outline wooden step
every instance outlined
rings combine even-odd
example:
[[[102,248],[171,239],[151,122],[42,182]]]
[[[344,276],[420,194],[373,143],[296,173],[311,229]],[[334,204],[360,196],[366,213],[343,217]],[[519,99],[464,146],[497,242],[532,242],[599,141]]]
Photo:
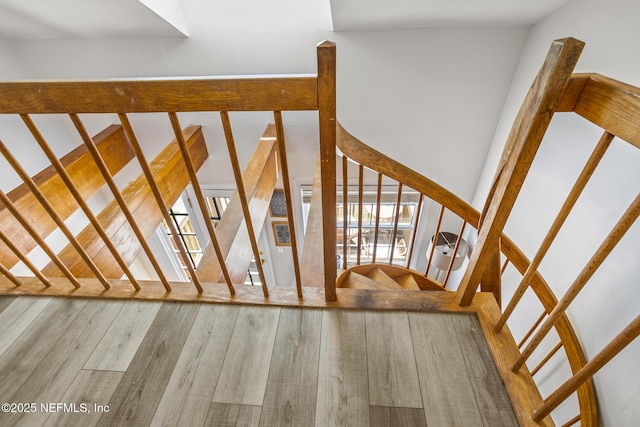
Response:
[[[413,275],[413,274],[409,273],[395,278],[396,282],[405,289],[411,291],[420,291],[421,289]]]
[[[386,289],[391,290],[395,289],[398,290],[404,290],[406,289],[402,286],[380,268],[375,268],[368,273],[367,276],[372,279],[384,284]]]
[[[394,290],[392,291],[405,290],[397,284],[394,286],[389,286],[387,283],[381,282],[355,272],[349,272],[348,278],[342,282],[342,287],[356,289],[384,290]]]

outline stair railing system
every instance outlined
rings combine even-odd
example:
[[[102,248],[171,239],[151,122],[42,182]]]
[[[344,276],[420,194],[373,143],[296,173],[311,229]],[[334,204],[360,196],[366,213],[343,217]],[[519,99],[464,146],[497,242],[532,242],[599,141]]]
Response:
[[[436,183],[413,170],[368,146],[346,131],[342,126],[338,125],[337,147],[342,154],[342,206],[348,206],[348,161],[355,162],[358,166],[358,220],[357,248],[362,247],[363,195],[363,177],[365,168],[377,173],[376,213],[380,212],[382,185],[384,179],[390,179],[396,182],[398,187],[394,211],[392,236],[390,246],[389,264],[393,264],[393,255],[395,248],[395,237],[398,227],[400,203],[403,191],[413,191],[419,194],[413,221],[415,225],[407,244],[407,254],[404,267],[409,268],[415,252],[417,232],[423,205],[429,201],[440,206],[439,213],[433,236],[439,236],[444,216],[448,214],[451,221],[461,223],[458,237],[453,246],[451,259],[444,273],[444,278],[440,283],[435,276],[428,277],[436,245],[435,238],[427,256],[428,261],[424,276],[446,288],[463,234],[468,224],[472,230],[476,228],[479,220],[479,213],[460,198]],[[343,209],[342,228],[342,252],[341,257],[343,269],[347,270],[347,234],[348,224],[347,209]],[[379,221],[380,215],[376,214],[374,229],[372,264],[376,262],[380,226]],[[361,265],[360,251],[358,251],[356,265]]]
[[[272,112],[274,124],[266,129],[264,139],[276,141],[273,164],[279,167],[285,194],[297,298],[303,298],[294,214],[284,137],[283,112],[317,110],[319,114],[321,147],[335,147],[335,50],[333,43],[325,42],[318,45],[318,76],[184,79],[147,79],[74,82],[60,81],[0,82],[0,114],[20,118],[29,134],[49,160],[50,166],[36,177],[30,177],[9,147],[25,143],[12,135],[0,143],[0,153],[24,183],[9,193],[0,190],[0,270],[3,276],[0,281],[9,291],[38,294],[200,300],[216,300],[212,292],[220,292],[222,285],[216,277],[203,280],[190,258],[168,210],[188,184],[193,188],[197,205],[196,211],[203,217],[224,285],[233,298],[240,284],[232,279],[228,271],[227,248],[221,248],[218,234],[210,218],[198,171],[208,156],[202,128],[198,126],[182,127],[180,115],[198,112],[219,114],[239,198],[253,256],[260,259],[251,195],[245,185],[233,135],[230,112],[261,111]],[[189,283],[170,282],[147,241],[164,218],[188,273]],[[53,116],[70,119],[83,145],[62,159],[58,158],[38,124],[41,115]],[[145,145],[132,117],[162,113],[172,130],[174,141],[153,161],[148,161],[149,142]],[[136,278],[130,266],[138,252],[144,253],[158,277],[159,281],[144,281]],[[134,156],[142,173],[138,179],[123,189],[115,183],[117,174]],[[87,201],[105,182],[111,193],[113,206],[95,214]],[[85,123],[88,115],[101,115],[118,124],[91,138]],[[90,224],[82,233],[75,235],[64,222],[79,207]],[[58,228],[70,245],[59,254],[44,240]],[[38,246],[49,257],[52,266],[38,269],[28,254]],[[256,262],[264,298],[268,298],[270,287],[260,262]],[[35,277],[17,277],[10,270],[21,261]],[[116,143],[127,155],[118,160],[110,159],[110,148],[101,146]],[[323,161],[323,176],[330,172],[331,162]],[[106,143],[99,138],[109,132]],[[115,264],[108,272],[106,264]]]
[[[574,330],[565,312],[640,214],[640,194],[634,199],[564,295],[558,299],[538,270],[550,247],[601,159],[615,137],[640,149],[640,89],[594,74],[571,74],[584,44],[574,39],[564,39],[555,42],[521,109],[508,141],[484,211],[480,214],[464,202],[433,182],[365,145],[339,126],[337,145],[346,157],[363,166],[397,181],[399,185],[413,188],[425,198],[435,201],[458,216],[478,233],[478,241],[471,256],[470,264],[458,290],[458,300],[461,305],[471,304],[478,287],[493,293],[499,306],[502,285],[501,276],[510,263],[523,277],[501,315],[494,318],[494,333],[511,335],[506,325],[515,309],[527,310],[521,299],[527,289],[532,289],[544,308],[543,312],[520,340],[513,357],[501,356],[515,375],[535,376],[563,348],[573,376],[544,399],[538,407],[521,419],[522,424],[553,424],[547,416],[573,393],[577,396],[580,413],[562,425],[596,426],[599,422],[592,376],[640,334],[640,315],[636,318],[592,359],[587,360]],[[603,129],[603,134],[534,257],[531,261],[502,231],[554,112],[574,112]],[[529,371],[526,362],[552,329],[558,334],[559,342]]]

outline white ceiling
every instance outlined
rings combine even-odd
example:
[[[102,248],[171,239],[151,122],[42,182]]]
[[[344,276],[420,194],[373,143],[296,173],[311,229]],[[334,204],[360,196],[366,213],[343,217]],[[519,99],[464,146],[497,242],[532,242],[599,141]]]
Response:
[[[345,30],[385,29],[437,27],[530,25],[545,17],[569,1],[567,0],[331,0],[331,10],[334,29],[338,31]]]
[[[25,40],[141,36],[164,37],[168,36],[183,37],[187,35],[188,24],[182,14],[181,3],[213,1],[212,9],[226,11],[224,1],[217,0],[0,0],[0,38]],[[333,26],[334,31],[440,27],[465,27],[531,25],[556,10],[569,0],[318,0],[327,2],[327,9],[330,5],[332,23],[326,22],[325,28]],[[300,20],[300,17],[283,17],[280,9],[274,3],[282,0],[269,0],[273,7],[265,9],[263,20],[276,22]],[[259,6],[266,0],[230,0],[249,11]],[[299,9],[291,9],[295,13],[300,13]],[[270,10],[274,11],[273,16],[268,16]]]
[[[186,31],[178,0],[0,0],[0,38],[33,40],[42,39],[61,39],[103,37],[147,36],[172,36],[185,37]]]

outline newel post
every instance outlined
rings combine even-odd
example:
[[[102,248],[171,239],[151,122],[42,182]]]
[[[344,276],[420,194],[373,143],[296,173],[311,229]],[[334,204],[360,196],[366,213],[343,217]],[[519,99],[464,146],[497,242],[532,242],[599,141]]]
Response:
[[[337,264],[336,259],[336,132],[337,128],[336,113],[336,47],[334,43],[325,40],[317,46],[317,62],[318,70],[317,85],[319,120],[319,126],[321,182],[323,242],[323,248],[325,288],[325,301],[333,301],[337,300],[336,287]]]
[[[498,168],[498,172],[485,205],[478,232],[478,239],[471,256],[469,264],[457,292],[457,300],[460,305],[469,305],[480,284],[484,290],[493,290],[500,285],[495,273],[499,271],[499,247],[500,237],[537,151],[555,111],[563,95],[584,45],[581,41],[571,38],[553,41],[546,59],[523,103],[511,130]]]

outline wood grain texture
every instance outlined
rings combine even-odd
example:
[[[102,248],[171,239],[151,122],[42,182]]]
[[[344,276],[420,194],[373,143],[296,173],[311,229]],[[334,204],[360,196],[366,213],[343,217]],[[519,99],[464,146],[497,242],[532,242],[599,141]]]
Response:
[[[269,125],[263,134],[249,162],[242,175],[251,220],[256,232],[260,233],[264,224],[269,208],[270,202],[277,180],[277,149],[275,129],[273,125]],[[253,254],[244,217],[241,198],[237,189],[232,196],[222,218],[216,228],[216,234],[221,252],[226,261],[227,268],[233,283],[243,284]],[[206,247],[198,268],[198,275],[202,281],[219,283],[224,281],[216,254],[213,245],[209,242]]]
[[[337,136],[336,101],[336,44],[326,41],[317,45],[317,62],[318,72],[317,84],[320,144],[321,195],[323,212],[334,212],[336,205],[336,140]],[[329,302],[336,300],[336,234],[336,216],[332,215],[322,215],[322,228],[324,236],[323,242],[324,276],[325,296]]]
[[[203,79],[176,78],[170,79],[149,79],[127,80],[115,79],[100,81],[69,82],[63,81],[41,81],[0,83],[0,113],[118,113],[182,111],[258,111],[313,110],[317,109],[317,79],[313,77],[253,77],[237,79],[215,78]]]
[[[476,357],[458,346],[458,340],[453,335],[455,324],[451,314],[440,314],[427,317],[410,315],[411,331],[417,357],[419,377],[427,421],[429,425],[452,425],[473,426],[482,425],[482,412],[478,407],[473,389],[473,385],[464,366],[466,357]],[[464,371],[451,375],[454,366]],[[448,381],[452,387],[442,387],[443,381]]]
[[[507,140],[499,169],[499,178],[495,180],[490,193],[492,197],[486,201],[482,225],[478,231],[478,240],[469,260],[469,264],[458,289],[458,299],[461,304],[469,304],[473,297],[484,275],[486,265],[493,261],[495,246],[498,242],[536,153],[570,78],[585,43],[568,37],[567,39],[553,41],[543,66],[535,79],[523,103]]]
[[[142,341],[147,333],[161,306],[160,302],[152,302],[142,301],[140,302],[131,302],[124,305],[99,343],[85,364],[83,368],[91,370],[126,371],[131,361],[135,355]]]
[[[0,314],[16,300],[16,297],[5,296],[1,296],[0,299]]]
[[[424,409],[388,407],[377,406],[370,406],[370,418],[371,422],[370,426],[374,427],[395,426],[427,427]]]
[[[423,406],[418,375],[407,313],[403,312],[376,312],[368,311],[366,315],[367,353],[367,360],[369,384],[370,405],[416,408],[422,408]]]
[[[188,183],[189,179],[175,139],[152,161],[150,165],[166,204],[170,206],[175,202]],[[127,264],[131,264],[142,248],[115,199],[101,212],[95,216]],[[154,232],[162,219],[162,214],[159,210],[144,175],[140,175],[123,190],[122,194],[143,233],[148,236]],[[90,224],[77,235],[79,241],[107,278],[121,278],[122,270],[94,228]],[[208,156],[205,142],[200,128],[195,125],[184,130],[192,158],[197,167],[201,166]],[[77,277],[93,277],[93,273],[78,255],[72,246],[68,244],[59,255],[63,261]],[[41,269],[46,276],[60,277],[60,272],[52,263]]]
[[[262,405],[270,366],[280,310],[279,308],[242,306],[240,310],[236,324],[224,361],[221,374],[214,392],[213,403],[228,403],[248,405]]]
[[[509,371],[520,354],[516,347],[516,353],[509,349],[508,354],[500,354],[500,348],[508,349],[511,337],[510,333],[504,337],[499,334],[494,335],[488,333],[484,325],[492,323],[495,327],[500,318],[499,307],[484,303],[477,306],[482,309],[478,312],[480,321],[486,318],[486,322],[482,323],[485,334],[495,360],[507,385],[506,375],[502,372],[503,368]],[[565,352],[573,373],[578,372],[587,362],[584,352],[573,327],[566,316],[562,316],[554,326],[555,330],[562,341]],[[581,412],[581,423],[585,426],[597,426],[599,421],[594,385],[592,381],[588,381],[579,388],[577,393]],[[532,278],[530,285],[548,314],[556,307],[558,301],[549,286],[539,273],[535,273]],[[504,234],[501,239],[503,252],[521,275],[525,274],[530,262],[521,250],[509,239]],[[528,386],[525,384],[506,388],[512,400],[519,395],[518,386],[528,390]],[[495,337],[504,341],[495,351],[491,345]],[[512,364],[507,367],[500,364],[505,361]],[[529,400],[524,399],[528,409],[533,407],[529,405]],[[519,419],[521,411],[516,408]],[[522,368],[519,372],[526,372]],[[497,313],[498,317],[492,318]]]
[[[581,95],[574,108],[576,113],[609,132],[640,148],[640,126],[638,118],[640,114],[640,88],[626,84],[598,74],[591,74]]]
[[[59,400],[61,402],[73,402],[79,404],[86,403],[89,413],[60,412],[51,413],[44,424],[44,427],[65,426],[80,425],[88,427],[95,426],[102,414],[96,411],[95,404],[103,406],[107,404],[124,374],[123,372],[81,370],[76,377],[65,393]]]
[[[365,317],[364,312],[337,310],[325,310],[323,314],[318,383],[316,414],[316,426],[352,426],[369,425],[369,392],[367,372],[367,356],[365,332]]]
[[[109,402],[110,412],[103,414],[97,425],[108,426],[116,424],[127,424],[148,425],[152,420],[172,372],[180,355],[185,341],[196,317],[198,309],[197,305],[178,303],[165,303],[160,309],[139,349]]]
[[[46,356],[50,350],[60,338],[64,332],[72,323],[83,307],[87,304],[87,300],[75,299],[52,299],[27,328],[4,353],[0,358],[0,371],[3,375],[3,379],[0,383],[0,396],[7,397],[13,396],[16,391],[20,388]]]
[[[79,191],[85,199],[88,199],[105,184],[96,166],[83,144],[60,159],[65,169],[76,184]],[[114,175],[124,167],[133,157],[133,152],[126,139],[120,126],[113,125],[94,136],[94,140],[110,171]],[[51,165],[31,178],[49,201],[55,201],[55,210],[64,221],[79,207],[55,170]],[[29,221],[42,237],[46,237],[58,227],[24,183],[6,194],[9,198]],[[4,205],[0,204],[0,227],[3,231],[24,254],[28,253],[37,246],[36,242],[28,235]],[[4,244],[0,243],[0,262],[10,269],[18,261],[17,257],[10,251],[6,249]]]
[[[21,278],[24,284],[17,289],[8,278],[0,277],[0,294],[9,295],[60,296],[75,298],[97,298],[116,299],[221,303],[278,306],[333,308],[403,309],[408,310],[433,311],[476,312],[480,305],[458,306],[455,292],[406,292],[363,290],[344,288],[337,289],[338,300],[326,302],[323,289],[311,287],[303,289],[304,301],[299,299],[295,290],[288,286],[276,286],[271,288],[270,297],[265,299],[259,287],[240,285],[236,287],[236,295],[231,296],[226,285],[205,283],[204,292],[199,295],[191,283],[185,282],[172,282],[172,293],[167,293],[160,281],[142,281],[142,290],[136,293],[127,280],[110,280],[111,289],[106,292],[97,279],[81,279],[82,288],[76,289],[64,279],[52,278],[53,287],[44,289],[36,278]]]
[[[2,355],[25,330],[44,309],[50,301],[50,298],[20,298],[16,299],[8,298],[2,298],[2,303],[11,302],[6,308],[0,312],[0,355]]]
[[[202,305],[200,309],[185,343],[181,354],[172,373],[157,410],[151,423],[152,426],[195,426],[204,425],[207,417],[212,415],[209,409],[213,396],[214,391],[220,375],[224,359],[238,315],[239,307],[235,306],[215,305]]]
[[[211,403],[208,415],[204,425],[214,427],[249,427],[258,425],[260,419],[261,407],[259,406],[216,403]]]
[[[315,425],[316,400],[318,377],[318,366],[322,319],[322,312],[318,310],[306,310],[290,308],[282,308],[280,314],[272,359],[263,402],[260,422],[260,426],[310,426]]]
[[[338,124],[337,133],[337,146],[345,155],[366,167],[395,180],[423,194],[429,198],[443,205],[469,223],[475,226],[479,219],[479,213],[467,203],[457,196],[436,183],[404,165],[392,159],[380,152],[369,147]]]
[[[107,304],[103,301],[89,301],[78,311],[77,315],[59,337],[43,359],[8,400],[14,402],[60,402],[62,397],[76,377],[80,369],[115,317],[123,303]],[[32,425],[44,424],[49,414],[44,411],[34,413],[10,414],[0,414],[0,423],[7,425],[26,423]]]
[[[385,288],[390,289],[404,290],[404,288],[390,276],[386,274],[383,270],[379,268],[375,268],[366,276],[372,279],[385,284]]]

